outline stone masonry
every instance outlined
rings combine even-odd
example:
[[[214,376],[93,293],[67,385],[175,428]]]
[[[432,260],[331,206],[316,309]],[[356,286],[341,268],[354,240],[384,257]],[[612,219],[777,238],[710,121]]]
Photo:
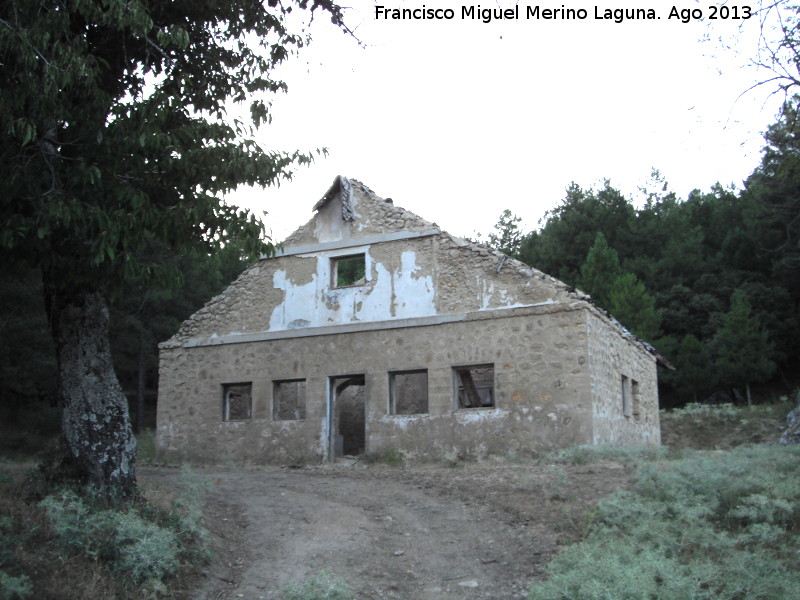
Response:
[[[183,324],[175,336],[161,345],[157,441],[160,457],[166,461],[272,463],[320,462],[344,454],[398,450],[411,457],[522,455],[580,444],[656,445],[660,443],[655,355],[650,348],[593,305],[586,295],[505,255],[455,237],[377,195],[361,183],[340,177],[316,207],[315,217],[288,238],[278,256],[261,260]]]

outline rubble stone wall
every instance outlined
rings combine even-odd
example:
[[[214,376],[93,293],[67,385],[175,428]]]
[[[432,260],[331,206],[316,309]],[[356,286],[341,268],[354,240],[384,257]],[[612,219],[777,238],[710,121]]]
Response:
[[[622,336],[609,323],[593,312],[587,312],[588,365],[591,380],[593,423],[593,444],[624,445],[660,445],[660,427],[658,405],[657,374],[654,356],[641,351],[640,347],[628,337]],[[627,415],[625,409],[624,394],[629,395]]]
[[[617,397],[609,376],[598,374],[588,354],[600,348],[588,342],[590,328],[603,325],[586,310],[555,310],[552,306],[491,313],[475,313],[460,321],[422,326],[194,347],[163,348],[160,375],[157,442],[160,456],[165,461],[271,463],[317,462],[328,458],[328,378],[364,374],[366,401],[366,452],[397,449],[412,457],[435,458],[451,455],[479,457],[490,455],[523,454],[599,441],[653,443],[653,433],[643,425],[611,416],[616,437],[608,439],[598,407],[604,394]],[[453,367],[480,364],[494,365],[495,408],[456,409],[455,405]],[[420,415],[389,415],[389,372],[428,369],[428,413]],[[272,418],[273,381],[306,379],[306,419],[295,421],[277,421]],[[222,384],[252,382],[253,418],[242,421],[222,421]],[[599,344],[609,346],[605,352],[624,361],[624,340],[615,343],[613,331]],[[655,378],[655,364],[649,363],[652,375],[631,368],[643,384]]]
[[[338,442],[328,431],[339,423],[329,413],[331,377],[358,376],[358,393],[365,396],[366,452],[396,449],[418,457],[523,453],[578,444],[658,444],[659,438],[655,361],[644,345],[594,305],[586,295],[539,271],[489,248],[451,236],[427,221],[379,197],[362,184],[353,180],[346,198],[334,187],[317,206],[314,218],[288,238],[279,256],[262,260],[245,271],[231,286],[184,322],[175,336],[161,344],[157,442],[162,456],[167,461],[283,463],[325,460]],[[427,370],[427,413],[390,415],[390,372]],[[298,420],[273,419],[273,382],[305,380],[305,418]],[[472,406],[484,402],[487,393],[494,392],[494,407],[457,409],[457,379],[464,395],[469,385],[459,367],[480,366],[481,391],[470,389]],[[336,265],[355,256],[364,277],[347,285],[334,280]],[[242,420],[224,420],[223,389],[236,385],[237,407],[227,415],[250,416]],[[240,407],[245,390],[250,390],[252,410]],[[486,365],[494,371],[493,389],[487,390]]]

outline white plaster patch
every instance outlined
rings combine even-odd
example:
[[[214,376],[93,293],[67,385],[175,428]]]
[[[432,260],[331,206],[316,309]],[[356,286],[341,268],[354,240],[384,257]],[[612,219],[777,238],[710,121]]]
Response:
[[[489,420],[496,420],[502,418],[505,412],[499,409],[481,409],[477,410],[457,411],[454,414],[459,423],[465,424],[468,423],[474,423]]]
[[[383,264],[374,260],[366,247],[348,249],[348,254],[365,253],[366,285],[331,288],[331,259],[336,257],[338,253],[324,252],[314,255],[317,260],[316,272],[308,283],[295,285],[285,270],[277,270],[273,276],[273,287],[284,292],[283,301],[275,307],[270,317],[268,332],[362,322],[370,322],[431,316],[436,315],[435,302],[435,293],[432,276],[421,274],[422,269],[417,264],[415,251],[406,251],[401,254],[401,266],[395,271],[391,271]]]
[[[380,419],[381,423],[394,426],[404,430],[410,424],[427,419],[429,415],[415,414],[417,415],[385,415]]]

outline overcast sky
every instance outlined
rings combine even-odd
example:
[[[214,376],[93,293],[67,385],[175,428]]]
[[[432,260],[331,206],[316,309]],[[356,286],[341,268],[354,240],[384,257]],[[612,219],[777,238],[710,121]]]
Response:
[[[686,23],[668,17],[674,2],[659,0],[614,3],[610,8],[636,7],[654,10],[659,19],[615,21],[595,18],[595,5],[602,15],[605,6],[580,0],[562,6],[588,10],[586,20],[526,20],[526,8],[536,2],[519,2],[520,19],[485,22],[462,18],[462,7],[472,5],[451,0],[405,1],[349,0],[345,18],[363,47],[319,18],[311,26],[313,42],[280,71],[290,92],[273,100],[273,122],[258,137],[265,148],[286,150],[328,147],[329,155],[297,171],[294,181],[277,189],[241,190],[231,197],[231,202],[269,213],[265,220],[277,242],[312,217],[312,207],[338,174],[362,181],[380,195],[460,236],[487,235],[505,207],[522,218],[525,231],[536,228],[545,211],[557,205],[572,180],[583,187],[598,186],[604,178],[633,197],[657,167],[680,198],[695,188],[706,190],[715,183],[738,186],[759,162],[765,128],[774,121],[779,101],[762,90],[739,97],[760,76],[745,66],[747,57],[755,55],[758,20],[709,20],[711,3],[688,1],[677,8],[700,9],[705,19]],[[376,20],[376,3],[391,8],[453,8],[453,20]],[[514,8],[515,1],[485,0],[481,8]],[[716,40],[720,37],[737,46],[728,51]]]

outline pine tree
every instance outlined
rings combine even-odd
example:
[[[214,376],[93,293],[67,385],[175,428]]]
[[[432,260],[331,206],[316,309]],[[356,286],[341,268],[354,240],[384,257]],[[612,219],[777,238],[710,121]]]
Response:
[[[660,335],[661,327],[661,312],[655,308],[655,299],[647,291],[643,283],[634,275],[630,273],[624,273],[613,281],[609,289],[609,312],[634,334],[643,339],[653,341]]]
[[[509,209],[505,209],[494,226],[494,231],[489,234],[489,245],[493,248],[510,256],[515,258],[519,257],[520,248],[522,240],[522,235],[519,225],[521,218],[512,214]]]
[[[751,306],[742,292],[738,290],[732,294],[729,312],[724,316],[721,328],[717,332],[714,341],[716,367],[721,379],[734,386],[745,385],[748,405],[752,404],[750,384],[766,380],[774,373],[776,366],[771,357],[773,347],[757,316],[752,313]]]
[[[597,232],[594,243],[580,268],[579,278],[577,283],[578,287],[590,295],[599,306],[607,310],[611,309],[610,294],[612,285],[623,273],[617,253],[614,249],[609,246],[602,232]]]
[[[689,333],[685,335],[670,356],[671,360],[675,367],[675,371],[658,376],[670,382],[684,401],[690,400],[696,402],[714,389],[716,382],[716,373],[711,356],[707,347],[693,334]],[[659,349],[666,352],[666,347],[659,344]]]

